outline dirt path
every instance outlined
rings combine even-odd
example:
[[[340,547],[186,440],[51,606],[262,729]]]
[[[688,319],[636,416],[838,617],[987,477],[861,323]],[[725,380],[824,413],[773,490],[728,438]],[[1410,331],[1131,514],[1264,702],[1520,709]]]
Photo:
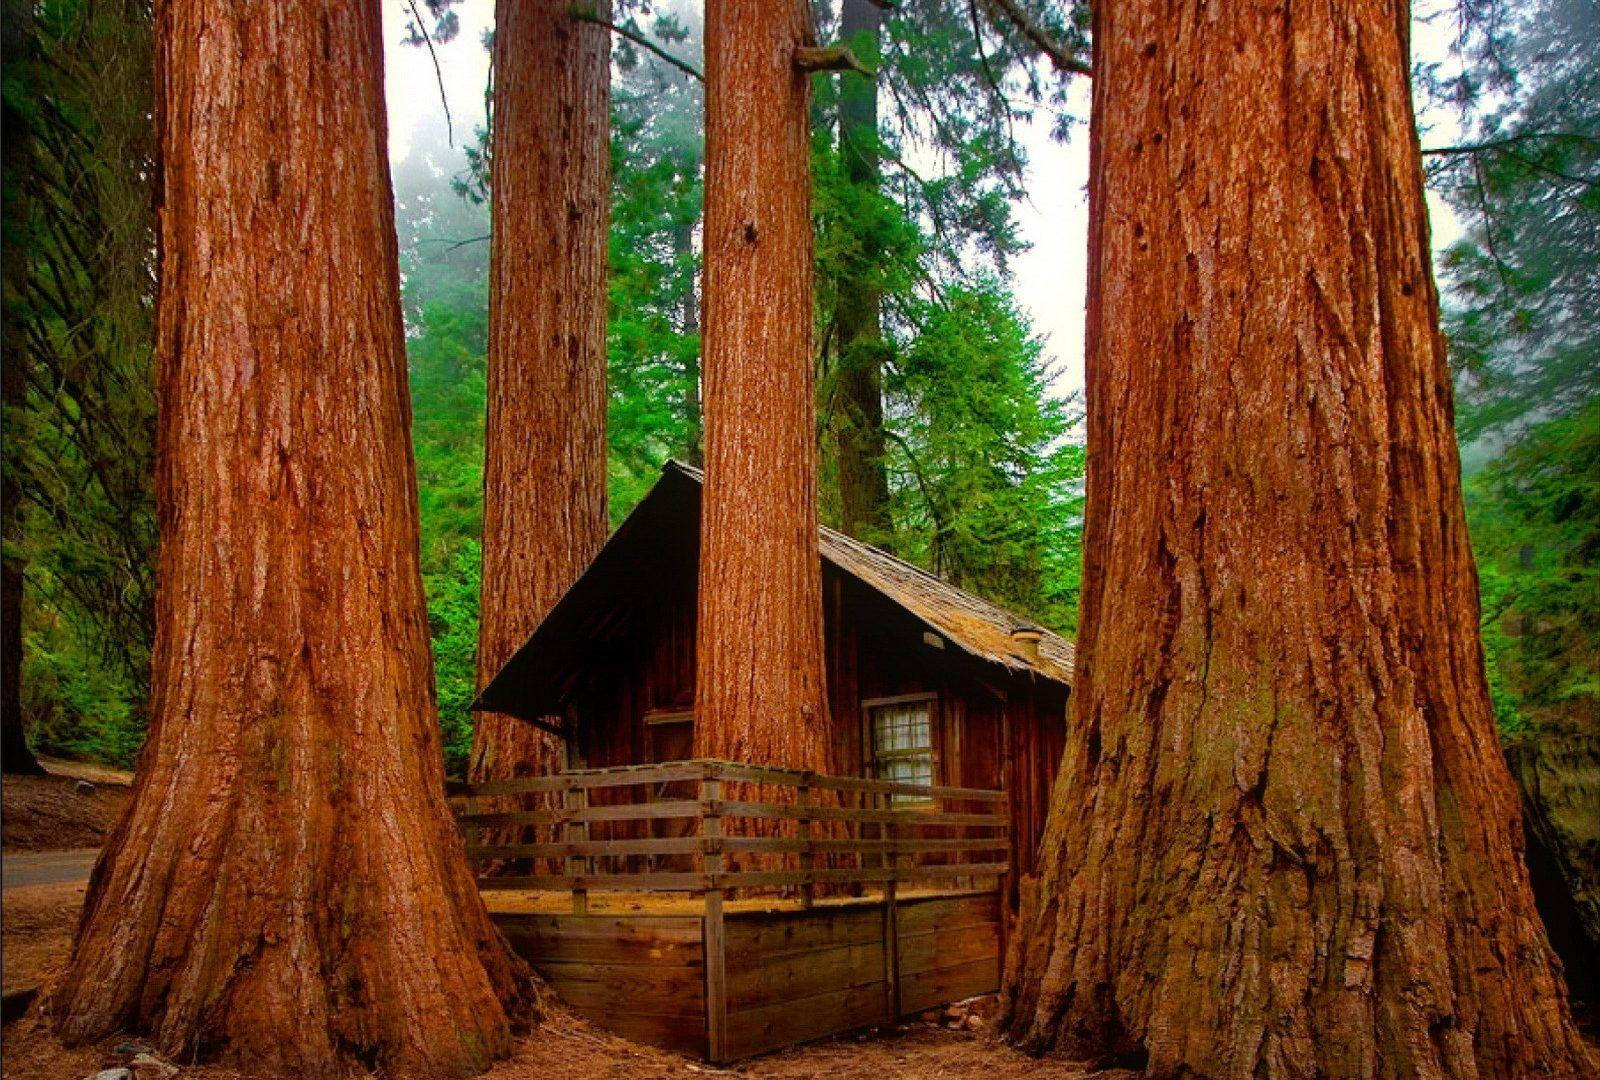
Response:
[[[5,891],[34,886],[64,884],[83,884],[87,882],[99,852],[98,848],[89,847],[52,851],[24,852],[7,852],[0,856],[0,877]]]

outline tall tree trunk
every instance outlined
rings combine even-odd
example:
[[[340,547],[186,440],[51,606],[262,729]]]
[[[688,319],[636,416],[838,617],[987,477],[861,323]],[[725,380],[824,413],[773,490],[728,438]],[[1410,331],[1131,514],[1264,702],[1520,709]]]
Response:
[[[0,467],[0,537],[5,543],[0,558],[0,766],[6,774],[41,775],[44,771],[27,744],[20,692],[24,566],[20,548],[23,521],[20,486],[16,478],[23,448],[22,424],[27,405],[27,347],[23,305],[29,271],[25,245],[32,232],[29,228],[33,158],[27,117],[7,99],[3,119],[4,140],[0,147],[3,158],[3,255],[0,259],[3,282],[0,309],[4,356],[0,363],[4,412],[0,424],[4,439],[4,460]],[[6,1],[0,26],[6,64],[26,68],[34,53],[32,4]]]
[[[698,341],[695,351],[688,356],[684,385],[684,411],[686,420],[685,451],[688,463],[697,467],[704,466],[704,456],[700,353]],[[680,332],[686,336],[698,337],[701,332],[699,312],[699,299],[692,274],[681,301]],[[674,261],[681,265],[687,263],[692,256],[692,225],[686,224],[673,232],[673,247]]]
[[[481,612],[477,670],[479,688],[492,679],[588,565],[607,537],[606,350],[607,240],[609,220],[609,38],[606,28],[572,17],[570,0],[497,0],[494,52],[490,322]],[[514,717],[484,714],[476,721],[469,775],[475,780],[551,774],[566,765],[562,740]]]
[[[1479,640],[1476,580],[1468,546],[1408,78],[1407,4],[1390,0],[1288,6],[1263,0],[1197,7],[1131,0],[1095,6],[1088,363],[1090,456],[1083,608],[1070,740],[1052,800],[1037,896],[1025,908],[1008,962],[1002,1027],[1027,1048],[1131,1056],[1156,1076],[1593,1076],[1529,892],[1515,791],[1494,731]]]
[[[882,361],[884,342],[881,324],[882,299],[872,263],[882,254],[868,234],[859,259],[845,268],[837,283],[838,384],[839,400],[836,439],[842,529],[849,535],[885,544],[891,537],[882,394]],[[840,79],[839,146],[847,181],[858,190],[857,206],[870,206],[878,196],[880,176],[878,137],[878,88],[875,80],[847,74]],[[841,38],[865,57],[876,58],[883,10],[872,0],[842,0]]]
[[[812,344],[812,246],[809,167],[809,84],[794,62],[795,49],[810,40],[806,0],[708,0],[706,16],[707,112],[704,322],[704,382],[706,477],[702,507],[697,650],[696,755],[802,767],[826,768],[822,613],[817,508],[817,462]]]
[[[160,408],[157,487],[161,529],[151,725],[128,809],[95,869],[68,968],[46,1007],[70,1043],[133,1030],[171,1057],[211,1056],[293,1076],[332,1076],[360,1067],[418,1076],[470,1075],[511,1050],[510,1015],[531,998],[531,980],[489,921],[447,809],[418,552],[417,506],[383,97],[381,16],[377,0],[229,7],[193,0],[165,0],[156,14],[163,193],[157,353]]]

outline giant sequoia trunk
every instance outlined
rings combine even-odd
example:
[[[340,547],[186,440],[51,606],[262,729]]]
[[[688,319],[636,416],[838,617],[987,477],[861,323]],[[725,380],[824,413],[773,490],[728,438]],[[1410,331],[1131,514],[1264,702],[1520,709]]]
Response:
[[[1090,459],[1082,621],[1070,739],[1050,810],[1037,893],[1025,907],[1007,965],[1003,1029],[1028,1048],[1131,1058],[1159,1076],[1593,1076],[1530,895],[1515,791],[1494,732],[1477,629],[1478,604],[1465,527],[1408,79],[1406,4],[1382,0],[1291,6],[1268,0],[1194,6],[1130,0],[1095,6],[1088,375]]]
[[[838,392],[836,435],[838,479],[842,530],[850,535],[883,544],[891,539],[882,393],[882,362],[884,342],[881,324],[882,299],[873,264],[881,255],[868,229],[861,252],[847,263],[837,282]],[[839,83],[839,145],[846,178],[859,192],[856,206],[871,206],[878,196],[880,168],[878,138],[878,89],[876,80],[846,74]],[[876,0],[844,0],[841,11],[841,37],[865,56],[875,58],[883,14]]]
[[[486,686],[587,566],[607,536],[606,456],[606,310],[609,201],[609,40],[606,28],[572,17],[570,0],[499,0],[496,7],[488,392],[478,683]],[[474,781],[554,773],[566,763],[561,740],[517,718],[483,713],[476,722],[469,773]]]
[[[226,7],[197,0],[167,0],[158,10],[163,207],[157,353],[161,401],[157,480],[161,533],[151,726],[128,809],[94,871],[68,968],[46,1007],[72,1043],[133,1030],[172,1058],[216,1057],[296,1076],[334,1075],[362,1065],[420,1077],[470,1074],[511,1049],[510,1014],[530,997],[528,976],[489,922],[446,806],[418,552],[418,524],[384,110],[378,0]]]
[[[809,23],[805,0],[709,0],[706,14],[707,118],[704,321],[704,403],[706,478],[702,506],[697,649],[696,755],[814,768],[826,767],[822,614],[817,510],[817,461],[812,350],[812,242],[809,209],[809,85],[794,61],[796,48],[808,43]]]

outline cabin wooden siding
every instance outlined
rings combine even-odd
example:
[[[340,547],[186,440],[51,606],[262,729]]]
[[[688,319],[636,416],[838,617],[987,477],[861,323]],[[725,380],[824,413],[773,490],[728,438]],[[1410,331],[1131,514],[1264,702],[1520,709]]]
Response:
[[[1017,675],[969,656],[952,643],[929,645],[926,625],[881,594],[825,562],[823,569],[827,687],[835,757],[828,770],[846,775],[871,776],[873,764],[864,700],[924,692],[935,694],[935,784],[1006,790],[1013,824],[1011,862],[1017,874],[1033,874],[1052,783],[1064,748],[1067,688],[1050,680]],[[599,768],[655,761],[651,719],[693,710],[695,660],[695,544],[668,544],[658,549],[652,588],[633,596],[626,634],[611,633],[597,648],[573,701],[571,765]]]

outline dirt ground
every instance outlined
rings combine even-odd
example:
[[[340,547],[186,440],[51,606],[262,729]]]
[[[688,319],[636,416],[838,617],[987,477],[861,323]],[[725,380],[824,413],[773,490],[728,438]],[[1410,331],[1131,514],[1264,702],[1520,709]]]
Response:
[[[883,1080],[887,1078],[1017,1080],[1028,1078],[1133,1077],[1132,1073],[1094,1073],[1071,1063],[1030,1059],[996,1043],[985,1030],[949,1030],[937,1024],[919,1022],[876,1033],[847,1036],[755,1059],[729,1068],[718,1068],[618,1038],[557,1007],[536,1031],[521,1040],[516,1055],[487,1073],[487,1080],[647,1080],[717,1076],[796,1080],[818,1076],[836,1080]],[[63,964],[85,889],[83,884],[49,884],[7,889],[2,917],[5,992],[47,981]],[[0,1031],[0,1074],[7,1080],[76,1080],[106,1068],[128,1064],[139,1049],[135,1043],[113,1040],[98,1046],[67,1051],[49,1035],[35,1010]],[[246,1074],[216,1066],[183,1066],[178,1076],[195,1080],[238,1080]]]
[[[131,774],[100,766],[46,759],[42,762],[52,775],[40,777],[7,776],[0,790],[0,820],[3,824],[3,846],[5,851],[33,851],[101,846],[128,801]],[[80,790],[80,784],[93,785]]]
[[[28,886],[5,890],[3,907],[0,911],[0,930],[3,934],[3,953],[0,957],[0,967],[3,971],[3,989],[6,994],[37,985],[59,968],[66,956],[86,887],[82,882]]]
[[[1091,1072],[1070,1063],[1032,1059],[1002,1046],[985,1034],[947,1031],[929,1024],[912,1024],[895,1033],[838,1038],[721,1069],[617,1038],[563,1011],[521,1041],[516,1055],[485,1074],[484,1080],[654,1080],[713,1076],[778,1080],[825,1077],[829,1080],[1021,1080],[1025,1078],[1095,1078],[1131,1080],[1139,1074],[1123,1071]],[[134,1043],[110,1043],[97,1047],[66,1051],[44,1032],[41,1021],[30,1015],[4,1029],[3,1074],[8,1080],[71,1080],[93,1076],[97,1070],[127,1064],[138,1050]],[[176,1075],[182,1080],[243,1080],[246,1074],[216,1066],[182,1066]]]

